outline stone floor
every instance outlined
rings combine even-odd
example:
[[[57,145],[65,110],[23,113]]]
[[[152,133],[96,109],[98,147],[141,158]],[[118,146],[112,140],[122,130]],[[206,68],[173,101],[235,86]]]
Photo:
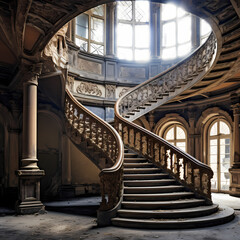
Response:
[[[0,208],[0,240],[10,239],[19,240],[32,240],[59,239],[57,240],[66,239],[112,240],[153,240],[157,239],[166,240],[224,240],[240,240],[240,198],[235,198],[225,194],[213,194],[213,200],[215,203],[219,203],[235,208],[236,218],[231,222],[226,224],[213,227],[187,230],[142,230],[118,228],[110,226],[110,227],[99,228],[96,224],[96,211],[100,198],[97,197],[74,199],[67,201],[53,202],[45,203],[48,210],[47,214],[39,215],[16,216],[12,214],[11,210]]]

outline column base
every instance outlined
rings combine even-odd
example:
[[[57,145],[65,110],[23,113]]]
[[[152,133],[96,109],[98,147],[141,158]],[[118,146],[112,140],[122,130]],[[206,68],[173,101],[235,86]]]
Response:
[[[19,170],[18,169],[17,174],[19,177],[19,199],[17,202],[16,206],[16,210],[18,214],[28,214],[43,213],[45,212],[45,208],[43,204],[41,203],[40,198],[40,178],[45,175],[44,171],[42,170],[27,170],[23,169],[25,170]]]
[[[25,201],[27,202],[22,202],[19,204],[17,204],[16,209],[17,214],[21,214],[24,215],[29,214],[33,214],[37,213],[42,214],[46,213],[45,208],[45,206],[40,202],[42,201],[27,201],[29,202]]]
[[[233,196],[240,197],[240,165],[234,165],[233,167],[229,169],[229,171],[231,175],[231,183],[229,189],[229,195]]]

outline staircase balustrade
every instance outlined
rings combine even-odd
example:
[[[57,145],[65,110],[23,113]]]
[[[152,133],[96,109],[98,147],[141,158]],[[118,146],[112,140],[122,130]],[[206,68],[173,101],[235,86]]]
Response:
[[[216,52],[216,39],[213,33],[209,37],[207,41],[200,47],[190,56],[178,64],[174,66],[154,77],[137,86],[128,92],[120,98],[118,106],[119,113],[124,117],[128,117],[130,121],[134,120],[159,106],[173,98],[179,94],[183,91],[190,87],[202,78],[209,70],[213,63],[214,59],[214,55]]]
[[[106,159],[111,163],[111,167],[102,169],[99,175],[101,188],[102,201],[100,205],[100,210],[108,210],[113,208],[118,202],[121,196],[120,192],[122,188],[122,169],[123,163],[124,149],[122,141],[119,135],[113,127],[90,111],[77,101],[67,88],[66,90],[65,105],[65,115],[67,126],[67,131],[70,138],[75,144],[80,144],[83,142],[88,144],[96,149],[101,152]]]
[[[137,152],[141,155],[152,161],[153,163],[166,171],[184,185],[196,193],[203,197],[211,204],[211,179],[213,175],[211,168],[181,150],[155,134],[131,122],[132,121],[168,101],[179,94],[184,90],[201,79],[210,69],[215,59],[216,51],[216,39],[213,32],[206,42],[189,57],[175,66],[151,79],[135,87],[120,98],[115,105],[115,127],[122,138],[124,144]],[[183,87],[185,84],[187,87]]]

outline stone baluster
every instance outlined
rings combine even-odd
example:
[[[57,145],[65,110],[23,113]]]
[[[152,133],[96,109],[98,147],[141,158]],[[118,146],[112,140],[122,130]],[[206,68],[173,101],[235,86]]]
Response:
[[[29,214],[36,213],[40,211],[44,211],[44,207],[40,200],[40,178],[44,175],[44,171],[39,169],[37,162],[38,162],[37,155],[37,95],[38,77],[41,72],[42,65],[40,62],[39,64],[27,65],[26,63],[26,73],[23,78],[23,126],[22,133],[23,131],[22,142],[22,158],[20,164],[20,168],[17,172],[19,179],[19,200],[17,206],[17,212],[21,214]]]

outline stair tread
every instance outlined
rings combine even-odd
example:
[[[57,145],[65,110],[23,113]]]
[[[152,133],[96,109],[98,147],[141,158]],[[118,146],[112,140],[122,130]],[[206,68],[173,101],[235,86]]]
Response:
[[[170,193],[150,193],[144,194],[146,193],[132,194],[128,194],[124,193],[123,196],[133,196],[131,197],[136,196],[136,197],[143,196],[154,196],[152,197],[157,196],[172,196],[181,195],[190,196],[195,194],[192,192],[172,192]]]
[[[157,209],[151,210],[133,209],[122,209],[118,210],[118,212],[127,213],[140,213],[142,214],[147,213],[151,213],[155,214],[160,213],[172,213],[195,212],[200,211],[213,209],[218,208],[218,204],[214,204],[210,205],[206,205],[195,207],[186,208],[172,209]]]
[[[136,171],[134,170],[139,171],[154,171],[152,172],[159,171],[163,171],[161,169],[156,167],[154,168],[142,168],[138,167],[140,168],[125,168],[124,171]]]
[[[116,221],[116,220],[120,221],[135,222],[141,223],[139,222],[144,222],[144,224],[151,223],[162,223],[167,224],[165,223],[173,224],[177,223],[181,224],[185,222],[193,223],[194,222],[200,222],[204,221],[213,220],[217,218],[221,218],[226,216],[230,216],[229,217],[234,215],[234,210],[231,208],[227,207],[223,207],[222,206],[221,211],[219,211],[210,215],[193,218],[186,218],[168,219],[138,219],[124,218],[116,217],[118,218],[113,218],[112,221]]]
[[[153,176],[157,175],[155,176],[160,175],[164,175],[169,176],[169,174],[165,173],[151,173],[143,174],[139,174],[135,173],[137,174],[123,174],[128,176],[131,175],[137,175],[138,176],[145,175],[143,176],[148,175],[155,175]]]
[[[124,182],[130,182],[143,183],[148,182],[149,183],[153,182],[151,183],[158,182],[167,182],[171,181],[172,182],[176,182],[176,180],[174,179],[168,178],[170,179],[157,179],[147,180],[149,179],[143,180],[133,180],[135,179],[129,180],[124,180]]]
[[[153,205],[170,204],[176,204],[193,202],[200,203],[205,203],[205,200],[203,199],[189,198],[191,199],[183,199],[173,200],[157,201],[138,201],[140,202],[136,201],[123,201],[122,204],[134,204],[138,203],[142,205]]]
[[[134,189],[138,190],[151,189],[160,189],[169,188],[167,189],[172,188],[184,188],[184,186],[180,185],[167,185],[163,186],[153,186],[137,187],[132,187],[124,186],[124,189]]]

